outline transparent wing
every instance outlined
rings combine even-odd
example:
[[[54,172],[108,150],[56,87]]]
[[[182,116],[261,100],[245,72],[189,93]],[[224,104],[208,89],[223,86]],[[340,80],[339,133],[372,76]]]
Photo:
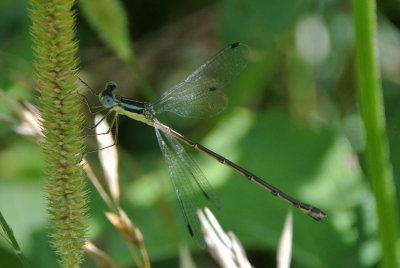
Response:
[[[186,151],[179,141],[169,134],[165,134],[166,137],[169,143],[179,158],[182,162],[188,173],[193,180],[195,184],[199,188],[201,193],[214,207],[218,209],[220,208],[218,199],[216,194],[213,188],[200,168],[196,162]]]
[[[196,209],[199,208],[198,201],[198,193],[193,186],[194,186],[189,178],[190,177],[184,164],[173,150],[171,150],[167,143],[163,139],[161,134],[157,128],[155,128],[157,139],[168,167],[170,177],[173,185],[189,232],[199,246],[204,247],[204,242],[201,231],[200,223],[196,213]]]
[[[224,110],[227,104],[227,97],[223,89],[229,83],[245,68],[248,62],[248,57],[249,49],[247,45],[240,43],[235,43],[221,51],[201,66],[182,82],[165,92],[158,101],[153,106],[155,113],[170,112],[177,114],[184,117],[192,117],[203,118],[213,116]]]

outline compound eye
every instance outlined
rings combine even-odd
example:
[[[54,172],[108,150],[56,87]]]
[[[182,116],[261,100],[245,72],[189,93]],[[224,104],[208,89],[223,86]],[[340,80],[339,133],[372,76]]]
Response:
[[[114,102],[113,98],[109,96],[104,96],[103,99],[102,104],[103,102],[103,106],[108,107],[109,107],[113,106]]]
[[[105,88],[106,90],[111,92],[112,91],[116,89],[117,87],[117,83],[112,81],[108,82],[107,81]]]

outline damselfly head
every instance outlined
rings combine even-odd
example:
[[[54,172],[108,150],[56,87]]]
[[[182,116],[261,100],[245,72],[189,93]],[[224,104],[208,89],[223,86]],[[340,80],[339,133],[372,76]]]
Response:
[[[99,95],[99,98],[101,102],[104,107],[112,107],[114,104],[114,96],[113,92],[116,88],[117,90],[117,83],[111,81],[106,83],[105,88]]]
[[[105,88],[106,91],[110,91],[111,92],[115,90],[116,88],[117,90],[117,83],[113,81],[110,81],[106,83]]]

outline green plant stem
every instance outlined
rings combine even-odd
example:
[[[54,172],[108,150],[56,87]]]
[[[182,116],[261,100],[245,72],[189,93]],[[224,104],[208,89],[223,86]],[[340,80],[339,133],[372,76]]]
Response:
[[[129,30],[127,14],[120,0],[82,0],[78,2],[82,8],[83,13],[89,22],[103,40],[129,68],[133,75],[139,87],[139,89],[144,95],[147,100],[151,101],[155,101],[156,97],[155,93],[138,64],[132,48],[129,36]]]
[[[156,101],[156,95],[152,87],[146,78],[142,70],[138,64],[133,54],[130,58],[125,60],[125,62],[133,74],[136,81],[139,86],[141,91],[145,96],[147,100],[152,102]]]
[[[29,262],[23,253],[18,244],[17,240],[16,240],[12,230],[7,223],[1,212],[0,213],[0,225],[2,228],[9,241],[15,252],[21,262],[23,266],[23,267],[27,268],[31,267],[30,263]]]
[[[353,0],[353,9],[355,32],[356,63],[359,103],[366,135],[366,145],[365,152],[367,173],[371,184],[376,203],[376,208],[378,219],[378,224],[383,262],[383,266],[388,268],[399,267],[398,258],[397,242],[398,236],[397,228],[398,224],[397,219],[397,212],[395,200],[395,186],[393,178],[385,126],[384,108],[380,76],[379,72],[377,39],[376,34],[376,5],[374,0]]]

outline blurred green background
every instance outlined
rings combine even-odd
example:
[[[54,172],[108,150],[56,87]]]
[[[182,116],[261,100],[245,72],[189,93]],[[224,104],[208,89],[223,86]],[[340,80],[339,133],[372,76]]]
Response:
[[[350,2],[346,1],[269,0],[175,1],[153,1],[138,0],[121,2],[128,19],[130,51],[134,53],[137,62],[154,91],[143,90],[123,57],[123,50],[111,49],[103,39],[118,39],[123,29],[115,28],[113,33],[99,33],[90,21],[91,10],[95,8],[89,1],[77,2],[77,34],[81,64],[80,77],[95,89],[101,90],[106,82],[112,80],[119,83],[119,95],[147,101],[180,81],[226,45],[239,41],[251,46],[251,62],[243,73],[228,87],[229,107],[217,117],[205,120],[180,119],[167,115],[161,120],[188,137],[223,155],[298,199],[323,209],[329,216],[323,223],[315,221],[223,166],[189,148],[218,194],[222,210],[214,210],[224,229],[233,231],[243,244],[252,265],[256,267],[275,267],[275,256],[286,213],[294,210],[293,267],[376,267],[380,257],[374,203],[363,168],[364,133],[358,110],[355,86],[353,25]],[[198,267],[217,267],[209,255],[194,244],[187,233],[153,129],[127,118],[121,118],[119,125],[118,146],[120,157],[121,205],[142,231],[153,267],[178,267],[180,248],[187,244]],[[35,267],[55,267],[55,257],[48,244],[48,233],[42,157],[36,142],[19,136],[8,125],[0,123],[0,209],[11,226],[22,248]],[[0,6],[0,87],[11,97],[37,103],[33,89],[33,58],[29,33],[28,5],[26,1],[1,0]],[[400,8],[397,0],[378,1],[380,61],[382,74],[387,124],[394,175],[398,187],[400,151],[399,134],[400,116],[399,95],[400,73]],[[107,208],[89,181],[90,195],[90,239],[125,267],[131,267],[133,262],[121,237],[103,215]],[[19,261],[5,241],[0,239],[0,267],[20,267]],[[101,171],[96,155],[92,154],[89,158],[99,176]],[[88,257],[82,267],[96,267]],[[2,103],[0,113],[10,115],[10,111]],[[111,17],[110,26],[119,19]],[[102,0],[94,5],[101,8]],[[89,100],[96,105],[95,96]],[[89,147],[95,146],[89,138]]]

